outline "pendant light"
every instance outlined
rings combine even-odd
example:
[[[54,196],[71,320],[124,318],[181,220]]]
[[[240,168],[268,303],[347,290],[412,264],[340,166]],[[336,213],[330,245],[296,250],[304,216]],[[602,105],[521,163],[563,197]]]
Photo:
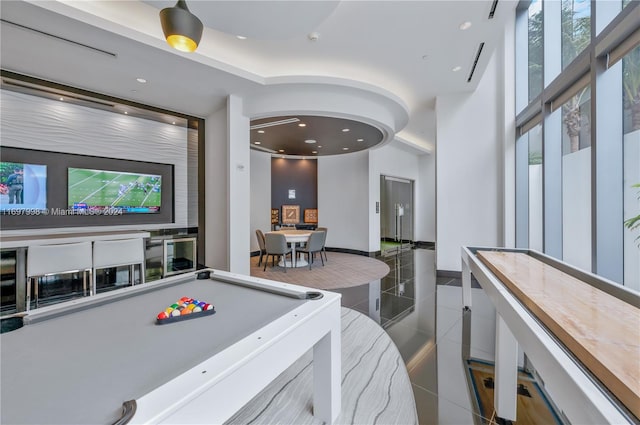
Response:
[[[175,7],[165,8],[160,11],[160,18],[161,24],[167,43],[175,49],[185,52],[192,52],[196,50],[200,41],[203,30],[203,24],[197,17],[190,12],[184,0],[178,0]]]

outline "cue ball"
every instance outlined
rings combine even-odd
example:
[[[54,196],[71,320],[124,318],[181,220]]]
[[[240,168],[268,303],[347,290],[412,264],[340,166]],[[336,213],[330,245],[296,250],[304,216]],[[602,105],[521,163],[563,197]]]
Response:
[[[175,309],[171,312],[171,316],[174,317],[180,316],[181,314],[180,310],[176,309]]]

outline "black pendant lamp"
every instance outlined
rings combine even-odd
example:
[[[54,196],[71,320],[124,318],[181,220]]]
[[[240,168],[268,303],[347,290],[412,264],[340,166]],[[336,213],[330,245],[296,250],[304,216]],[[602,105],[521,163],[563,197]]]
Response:
[[[160,18],[161,24],[167,43],[175,49],[185,52],[192,52],[196,50],[201,39],[203,28],[202,22],[194,15],[189,10],[184,0],[178,0],[175,7],[165,8],[160,11]]]

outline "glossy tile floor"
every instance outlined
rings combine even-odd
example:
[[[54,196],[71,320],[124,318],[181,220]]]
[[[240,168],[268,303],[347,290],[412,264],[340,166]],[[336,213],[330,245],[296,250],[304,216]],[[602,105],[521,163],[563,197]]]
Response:
[[[492,360],[495,325],[495,310],[481,289],[473,289],[473,322],[469,311],[463,314],[460,280],[452,278],[436,278],[435,267],[435,250],[416,249],[377,258],[389,265],[390,273],[381,280],[357,287],[338,290],[343,296],[342,305],[366,314],[381,325],[395,342],[407,366],[413,387],[420,424],[468,424],[481,423],[482,419],[473,412],[472,403],[466,377],[466,365],[462,359],[463,351],[475,358]],[[463,338],[463,327],[467,338]],[[470,341],[467,346],[463,341]]]

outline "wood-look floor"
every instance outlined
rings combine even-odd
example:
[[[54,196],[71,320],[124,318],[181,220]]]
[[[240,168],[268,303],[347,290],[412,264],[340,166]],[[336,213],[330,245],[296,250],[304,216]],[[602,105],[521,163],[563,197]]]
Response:
[[[515,295],[627,408],[640,419],[640,309],[598,289],[526,254],[514,252],[478,251],[477,255]]]

